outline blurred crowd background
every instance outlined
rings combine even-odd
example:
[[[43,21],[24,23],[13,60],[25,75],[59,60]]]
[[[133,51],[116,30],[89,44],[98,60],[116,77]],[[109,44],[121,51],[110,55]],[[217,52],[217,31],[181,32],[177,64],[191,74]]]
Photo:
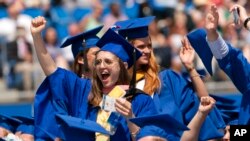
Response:
[[[0,95],[0,103],[6,103],[13,101],[32,100],[36,90],[45,77],[40,67],[34,54],[33,43],[30,33],[29,28],[32,18],[40,15],[45,17],[47,21],[47,27],[43,35],[48,50],[51,54],[53,58],[59,66],[67,69],[71,69],[73,58],[70,47],[62,49],[58,46],[69,36],[73,36],[90,29],[103,24],[104,25],[103,34],[108,27],[113,25],[116,21],[130,19],[147,16],[156,16],[156,20],[150,25],[149,29],[152,40],[154,50],[158,61],[162,68],[171,68],[182,74],[185,70],[181,63],[178,54],[181,43],[181,39],[189,32],[196,28],[204,27],[205,17],[210,3],[215,3],[219,9],[220,17],[219,30],[224,39],[243,51],[246,58],[250,61],[250,32],[240,27],[235,28],[230,25],[233,20],[232,15],[228,9],[235,3],[242,5],[250,12],[250,1],[246,0],[0,0]],[[236,90],[227,77],[218,67],[214,60],[213,64],[214,74],[213,76],[203,74],[208,90],[213,93],[234,93]],[[205,69],[197,55],[196,60],[196,69]]]

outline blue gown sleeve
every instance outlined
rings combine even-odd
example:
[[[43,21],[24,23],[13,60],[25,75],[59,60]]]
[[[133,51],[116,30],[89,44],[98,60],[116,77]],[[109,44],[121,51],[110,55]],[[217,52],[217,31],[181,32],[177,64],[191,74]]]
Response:
[[[250,101],[249,103],[250,95],[250,65],[247,60],[244,56],[242,52],[238,49],[234,48],[229,44],[227,44],[229,48],[229,53],[222,59],[217,59],[218,62],[220,67],[228,76],[232,81],[239,91],[243,94],[241,104],[238,122],[243,125],[250,124]]]
[[[139,117],[155,115],[159,113],[158,112],[155,105],[153,99],[148,95],[144,94],[140,94],[134,98],[132,102],[133,114],[134,112],[135,117]],[[149,136],[157,136],[165,138],[167,138],[168,135],[165,130],[161,128],[154,125],[147,125],[143,127],[142,127],[136,137],[136,140],[138,140],[144,137]]]
[[[198,109],[199,104],[199,100],[192,87],[187,81],[178,74],[170,70],[164,70],[159,74],[161,81],[161,89],[159,93],[158,92],[160,106],[157,107],[161,107],[160,112],[169,114],[176,118],[179,121],[186,125],[189,123],[197,111]],[[225,127],[225,124],[221,115],[217,108],[214,108],[207,117],[202,126],[200,131],[199,140],[205,140],[222,137],[224,135],[218,130]],[[211,129],[212,130],[207,130],[207,129]]]
[[[137,94],[139,95],[135,96],[132,102],[132,106],[133,112],[136,117],[146,116],[153,115],[158,113],[156,109],[155,105],[152,99],[149,95],[143,94]]]
[[[243,55],[242,51],[241,51],[238,49],[234,48],[229,44],[227,44],[229,48],[229,53],[222,59],[217,59],[218,62],[221,69],[227,74],[239,91],[243,94],[247,93],[250,89],[250,65],[247,60]]]
[[[132,109],[135,116],[135,117],[139,117],[144,116],[153,115],[157,114],[157,111],[155,107],[154,103],[152,99],[149,95],[143,94],[137,94],[133,99],[131,103],[132,105]],[[118,129],[116,133],[116,134],[111,137],[111,140],[116,140],[123,141],[131,140],[131,138],[129,130],[127,126],[127,122],[125,118],[122,118],[120,121],[121,124],[119,124]],[[156,132],[154,128],[153,130],[151,126],[150,128],[143,130],[140,135],[140,138],[146,136],[147,136],[148,133]],[[123,138],[123,139],[121,138],[122,136]]]
[[[57,126],[57,123],[55,118],[55,114],[63,114],[75,116],[85,116],[85,113],[80,114],[78,107],[84,107],[80,103],[85,99],[87,102],[88,91],[90,88],[90,83],[88,80],[84,80],[75,75],[74,73],[60,68],[58,68],[54,73],[47,77],[45,79],[37,90],[34,102],[35,132],[35,138],[41,138],[46,139],[48,138],[46,134],[38,129],[37,126],[59,137],[61,136],[61,132]]]

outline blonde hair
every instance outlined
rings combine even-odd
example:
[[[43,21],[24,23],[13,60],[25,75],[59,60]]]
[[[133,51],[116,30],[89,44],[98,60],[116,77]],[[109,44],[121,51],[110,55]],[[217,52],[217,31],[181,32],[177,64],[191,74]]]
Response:
[[[155,92],[159,90],[161,85],[161,83],[158,75],[160,68],[156,61],[153,51],[152,49],[150,57],[149,62],[147,65],[143,65],[140,70],[141,72],[142,70],[145,74],[145,85],[143,91],[148,94],[151,95]],[[130,41],[133,45],[134,40],[137,40],[135,39],[134,39]],[[148,37],[151,42],[151,39],[148,35]]]

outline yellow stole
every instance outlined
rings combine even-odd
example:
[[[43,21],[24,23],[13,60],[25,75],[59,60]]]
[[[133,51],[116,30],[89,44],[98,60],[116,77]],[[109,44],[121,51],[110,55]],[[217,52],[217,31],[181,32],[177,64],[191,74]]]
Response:
[[[141,71],[137,71],[136,74],[136,82],[137,82],[144,78],[145,74],[145,73]]]
[[[100,109],[98,112],[97,119],[97,123],[99,124],[108,131],[110,131],[110,124],[108,123],[108,119],[110,115],[110,112],[106,112],[106,111]],[[96,135],[96,141],[110,141],[110,136],[99,133],[94,134]]]

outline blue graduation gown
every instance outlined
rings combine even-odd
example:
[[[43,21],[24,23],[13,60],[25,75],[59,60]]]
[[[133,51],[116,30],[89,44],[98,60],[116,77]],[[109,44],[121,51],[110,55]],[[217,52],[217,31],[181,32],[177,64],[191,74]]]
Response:
[[[154,95],[154,100],[156,104],[159,113],[166,113],[176,118],[177,120],[186,125],[190,122],[197,111],[199,106],[199,100],[197,96],[192,88],[192,85],[189,83],[182,77],[178,74],[170,70],[163,70],[163,71],[159,73],[159,75],[161,82],[161,90]],[[219,111],[215,108],[214,108],[207,117],[202,126],[200,131],[199,140],[205,140],[222,137],[224,135],[217,129],[221,129],[225,127],[225,124],[223,120]]]
[[[37,126],[58,137],[60,137],[61,133],[58,126],[55,118],[55,114],[63,114],[68,115],[85,118],[86,116],[87,102],[88,98],[87,98],[91,88],[91,81],[87,79],[82,79],[80,78],[72,72],[61,68],[58,68],[55,72],[46,78],[37,90],[34,102],[34,106],[35,112],[34,111],[35,123],[35,138],[49,139],[49,137],[42,131],[37,128]]]
[[[58,68],[56,71],[45,79],[37,91],[35,98],[35,125],[58,137],[64,137],[64,136],[57,123],[55,117],[56,114],[63,114],[90,120],[96,121],[98,111],[100,107],[93,107],[88,104],[88,95],[90,91],[91,87],[91,81],[86,79],[82,79],[77,76],[72,72],[68,71],[64,69]],[[153,115],[157,114],[157,109],[156,111],[155,105],[151,97],[144,94],[140,94],[135,96],[132,102],[133,111],[136,116],[142,116]],[[118,139],[130,140],[130,136],[128,127],[127,126],[126,121],[123,117],[118,127],[117,131],[115,135],[111,136],[111,140],[116,140]],[[35,135],[36,139],[49,139],[48,135],[47,135],[42,131],[35,127]],[[95,134],[89,134],[90,140],[94,137]],[[157,131],[162,130],[156,127],[154,129]],[[122,135],[125,138],[121,138]],[[146,136],[146,134],[143,135]]]
[[[157,114],[157,110],[156,110],[154,102],[150,96],[145,94],[137,94],[133,99],[131,105],[132,103],[132,109],[135,116],[136,117],[146,116],[153,115]],[[123,141],[127,141],[131,140],[129,129],[128,129],[126,120],[123,116],[120,121],[120,125],[119,123],[118,126],[116,133],[114,135],[110,136],[111,141],[117,141],[115,140]],[[93,107],[90,105],[89,104],[88,110],[87,119],[91,120],[96,121],[97,117],[98,109],[99,111],[100,107]],[[95,135],[96,134],[92,133],[92,140],[94,137]],[[156,127],[154,129],[161,130]],[[145,134],[141,136],[146,136]]]
[[[243,55],[242,51],[241,51],[238,49],[234,48],[229,44],[227,44],[229,48],[229,53],[222,59],[217,59],[218,62],[220,67],[228,76],[232,81],[239,91],[243,94],[242,98],[240,111],[239,116],[239,124],[244,124],[242,125],[250,124],[250,65],[247,60]]]

